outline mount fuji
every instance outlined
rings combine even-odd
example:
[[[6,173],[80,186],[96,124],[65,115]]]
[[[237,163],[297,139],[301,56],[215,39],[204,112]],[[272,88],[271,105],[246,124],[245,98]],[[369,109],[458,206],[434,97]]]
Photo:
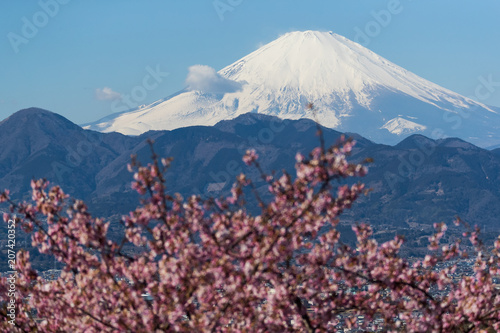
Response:
[[[217,72],[206,66],[193,66],[187,81],[188,87],[171,97],[140,108],[114,114],[82,127],[103,132],[118,132],[129,135],[138,135],[151,130],[167,130],[196,125],[213,125],[220,121],[231,119],[246,113],[260,113],[286,119],[312,118],[324,126],[343,132],[356,132],[376,142],[394,144],[413,134],[419,133],[432,138],[457,137],[483,147],[500,144],[500,108],[489,106],[460,95],[424,79],[400,67],[358,44],[332,32],[305,31],[288,33]],[[208,82],[200,82],[200,77],[212,77]],[[314,112],[306,107],[311,102],[316,107]]]

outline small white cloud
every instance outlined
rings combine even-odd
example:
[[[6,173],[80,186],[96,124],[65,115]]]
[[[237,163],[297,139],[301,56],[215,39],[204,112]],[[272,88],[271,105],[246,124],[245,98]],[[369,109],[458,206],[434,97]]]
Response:
[[[189,72],[186,81],[189,89],[199,91],[206,93],[229,93],[241,90],[243,83],[228,79],[223,77],[216,72],[216,70],[211,67],[203,65],[196,65],[189,67]]]
[[[97,100],[114,100],[121,99],[121,94],[112,90],[112,89],[108,87],[104,87],[104,88],[101,89],[101,88],[96,89],[95,94]]]

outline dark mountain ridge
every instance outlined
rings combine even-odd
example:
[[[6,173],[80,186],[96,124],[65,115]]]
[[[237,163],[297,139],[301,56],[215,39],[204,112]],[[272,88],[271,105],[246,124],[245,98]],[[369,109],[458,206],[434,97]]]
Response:
[[[244,171],[257,179],[256,171],[247,168],[240,159],[246,149],[254,148],[259,152],[262,167],[267,171],[285,169],[292,173],[296,151],[306,153],[319,144],[316,134],[316,124],[310,120],[281,120],[275,117],[256,114],[245,114],[235,119],[221,122],[212,127],[196,126],[166,131],[151,131],[135,137],[114,133],[100,133],[83,129],[59,115],[42,109],[31,108],[17,112],[0,123],[0,189],[10,188],[12,197],[17,200],[30,197],[30,179],[45,178],[55,184],[59,184],[69,195],[87,201],[92,211],[98,215],[107,216],[124,213],[136,206],[138,197],[130,187],[132,176],[125,168],[133,153],[144,163],[148,163],[151,153],[146,141],[149,137],[155,141],[154,148],[159,155],[175,157],[167,176],[168,190],[186,195],[194,193],[206,196],[217,196],[227,194],[235,177]],[[456,138],[433,140],[421,135],[412,135],[394,146],[377,144],[359,135],[348,133],[358,141],[351,158],[359,161],[369,157],[374,159],[368,175],[361,180],[373,189],[370,195],[362,198],[342,219],[346,222],[365,221],[377,225],[399,225],[430,224],[441,221],[450,222],[456,214],[471,223],[500,229],[500,149],[488,151]],[[343,134],[324,127],[325,142],[331,145]]]

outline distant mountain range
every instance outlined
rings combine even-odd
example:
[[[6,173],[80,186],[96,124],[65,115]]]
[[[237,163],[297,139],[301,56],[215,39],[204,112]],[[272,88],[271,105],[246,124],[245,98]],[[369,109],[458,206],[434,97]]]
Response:
[[[211,126],[222,120],[233,119],[245,113],[252,113],[276,116],[283,119],[316,119],[323,125],[338,131],[359,133],[377,143],[394,144],[413,134],[421,134],[436,139],[447,137],[457,137],[482,147],[500,145],[500,109],[474,101],[428,81],[400,67],[358,44],[331,32],[305,31],[288,33],[217,72],[205,66],[193,66],[187,80],[188,87],[170,97],[140,108],[114,114],[90,124],[85,124],[85,128],[103,132],[119,132],[125,134],[138,135],[151,130],[167,130],[196,125]],[[315,103],[317,111],[316,116],[305,107],[309,103]]]
[[[88,202],[93,212],[104,217],[124,213],[136,206],[138,197],[130,187],[132,176],[126,169],[131,154],[137,154],[140,161],[147,163],[150,157],[150,151],[146,141],[148,137],[155,141],[154,147],[159,155],[175,157],[167,176],[168,190],[186,195],[194,193],[206,196],[217,196],[227,194],[236,175],[243,170],[258,180],[255,170],[246,168],[240,159],[247,148],[256,148],[261,158],[262,167],[266,170],[293,170],[295,153],[299,151],[306,153],[318,144],[315,123],[309,119],[289,120],[253,113],[245,114],[231,120],[222,121],[213,126],[193,126],[167,131],[150,131],[139,136],[127,136],[117,133],[101,133],[83,129],[61,116],[48,111],[33,108],[19,111],[0,123],[0,189],[9,188],[14,199],[30,198],[30,179],[45,178],[61,186],[69,194]],[[361,180],[373,189],[368,197],[364,197],[342,218],[344,222],[366,221],[378,225],[409,226],[443,221],[450,222],[456,214],[471,223],[500,228],[500,149],[486,150],[459,139],[432,140],[420,135],[412,135],[394,146],[375,143],[356,134],[348,134],[358,142],[351,158],[358,161],[371,156],[374,160],[367,176]],[[327,144],[332,144],[341,136],[340,132],[325,127],[324,132]]]

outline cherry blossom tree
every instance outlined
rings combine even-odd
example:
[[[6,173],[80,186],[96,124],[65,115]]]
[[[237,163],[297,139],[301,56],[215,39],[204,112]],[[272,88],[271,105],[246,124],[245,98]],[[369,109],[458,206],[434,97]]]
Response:
[[[500,239],[489,253],[479,241],[479,229],[466,233],[476,250],[473,275],[455,278],[456,259],[468,255],[460,242],[443,245],[440,241],[446,231],[445,224],[436,224],[436,233],[430,238],[430,249],[435,252],[421,260],[409,261],[398,254],[404,240],[400,237],[381,244],[374,240],[371,227],[361,223],[353,227],[357,240],[355,247],[344,244],[337,228],[342,212],[368,191],[363,184],[345,185],[347,179],[364,176],[367,172],[366,163],[350,163],[346,160],[356,142],[344,139],[327,148],[320,132],[320,145],[307,156],[296,154],[295,175],[284,172],[278,176],[266,173],[260,166],[257,153],[250,149],[243,158],[245,163],[256,168],[268,188],[271,200],[263,200],[256,181],[243,174],[238,176],[227,198],[202,200],[198,195],[185,198],[168,195],[164,176],[172,160],[159,158],[152,149],[152,163],[142,167],[134,158],[128,167],[134,174],[133,188],[144,197],[137,209],[121,219],[126,233],[122,240],[112,240],[107,236],[110,222],[91,216],[82,200],[71,200],[58,185],[50,188],[45,180],[32,181],[32,202],[14,203],[6,190],[0,197],[0,201],[11,203],[11,213],[4,216],[4,220],[16,219],[18,226],[31,233],[33,245],[42,253],[54,256],[64,267],[58,280],[46,281],[32,268],[28,251],[19,251],[17,255],[15,322],[10,321],[6,307],[7,283],[3,278],[0,288],[0,300],[4,302],[0,314],[4,319],[0,325],[2,332],[337,332],[342,327],[358,327],[367,331],[448,332],[483,332],[500,329],[500,298],[493,281],[498,272]],[[251,213],[244,198],[250,194],[257,198],[259,214]],[[436,264],[450,263],[441,270],[436,269]],[[124,249],[132,245],[136,251],[132,254]]]

